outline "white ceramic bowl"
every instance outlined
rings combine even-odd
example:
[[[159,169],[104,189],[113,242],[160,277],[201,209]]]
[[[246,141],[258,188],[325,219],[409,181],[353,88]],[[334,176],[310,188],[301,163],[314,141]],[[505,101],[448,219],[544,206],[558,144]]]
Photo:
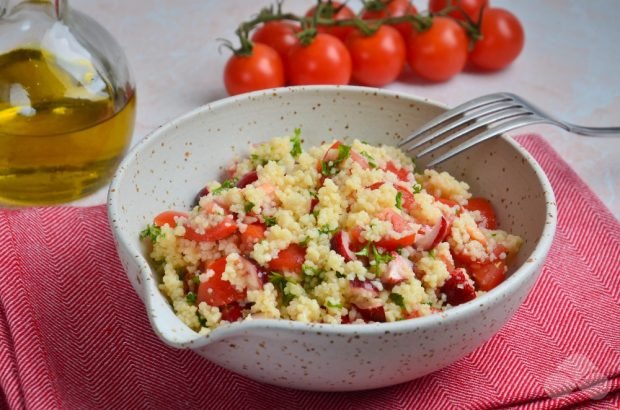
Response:
[[[253,320],[220,327],[204,338],[185,326],[175,315],[157,286],[158,282],[145,256],[138,235],[157,213],[167,209],[189,209],[195,195],[207,180],[217,179],[222,167],[235,155],[242,155],[248,144],[290,134],[294,128],[301,127],[306,146],[315,145],[323,141],[358,138],[373,143],[395,144],[418,126],[445,110],[444,106],[420,98],[388,91],[356,87],[317,86],[278,89],[227,98],[199,108],[157,129],[137,145],[122,162],[111,185],[108,201],[109,216],[121,260],[133,286],[142,299],[154,330],[166,344],[179,348],[189,349],[226,368],[259,381],[299,389],[333,391],[369,389],[405,382],[445,367],[472,351],[496,333],[518,308],[539,275],[555,231],[556,211],[553,193],[546,176],[532,157],[507,136],[491,140],[448,162],[441,168],[468,182],[475,194],[490,198],[496,206],[501,227],[524,238],[525,242],[509,277],[495,289],[481,297],[440,314],[392,323],[353,325],[306,324],[283,320]]]

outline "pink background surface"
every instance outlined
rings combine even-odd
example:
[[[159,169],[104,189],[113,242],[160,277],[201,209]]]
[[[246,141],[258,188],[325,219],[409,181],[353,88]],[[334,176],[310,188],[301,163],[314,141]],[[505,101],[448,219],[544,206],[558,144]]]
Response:
[[[386,87],[454,105],[479,95],[499,91],[509,91],[522,95],[550,113],[572,122],[584,125],[620,125],[620,55],[617,51],[620,40],[620,2],[614,0],[582,1],[576,0],[522,1],[491,0],[492,5],[509,9],[520,19],[525,28],[526,44],[522,55],[507,69],[493,74],[463,73],[446,83],[429,84],[408,76]],[[137,80],[139,104],[134,144],[159,125],[198,106],[227,96],[222,81],[222,71],[229,54],[225,49],[219,54],[217,38],[234,39],[233,31],[241,21],[258,12],[262,6],[270,4],[267,0],[254,1],[242,0],[214,1],[178,0],[174,1],[148,0],[70,0],[71,5],[95,18],[110,30],[125,49]],[[537,132],[543,135],[560,155],[572,166],[617,218],[620,213],[620,138],[593,139],[570,134],[550,126],[533,126],[513,133]],[[315,1],[309,0],[286,0],[284,9],[302,13]],[[106,192],[102,191],[78,203],[84,205],[104,203]],[[419,10],[426,10],[426,1],[414,1]],[[361,2],[350,0],[350,6],[358,9]]]

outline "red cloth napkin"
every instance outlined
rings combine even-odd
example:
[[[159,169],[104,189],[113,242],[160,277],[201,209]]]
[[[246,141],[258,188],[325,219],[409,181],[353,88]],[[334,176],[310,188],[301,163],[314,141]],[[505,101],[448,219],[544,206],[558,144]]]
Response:
[[[167,348],[152,332],[144,308],[126,278],[116,254],[104,207],[82,208],[46,208],[0,211],[0,386],[4,402],[12,408],[118,409],[123,408],[175,409],[210,408],[495,408],[499,407],[552,408],[581,403],[593,408],[618,408],[620,395],[620,224],[560,157],[538,136],[526,136],[518,139],[543,166],[554,188],[559,208],[559,222],[555,241],[540,279],[512,320],[497,335],[468,356],[444,370],[402,385],[365,392],[343,393],[323,393],[295,391],[258,383],[224,370],[191,352]]]

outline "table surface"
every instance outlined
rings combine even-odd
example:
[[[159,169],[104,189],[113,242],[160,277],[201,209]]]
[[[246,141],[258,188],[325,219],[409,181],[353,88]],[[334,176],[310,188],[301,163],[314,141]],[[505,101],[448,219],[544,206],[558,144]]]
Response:
[[[462,73],[446,83],[432,84],[409,78],[390,84],[387,88],[433,99],[452,106],[482,94],[500,91],[507,91],[519,94],[555,116],[581,125],[620,126],[620,55],[618,47],[620,40],[620,0],[583,1],[579,0],[522,1],[491,0],[492,5],[509,9],[522,21],[526,36],[525,48],[515,63],[507,69],[494,73]],[[198,1],[194,0],[158,1],[136,0],[72,0],[71,5],[95,18],[113,34],[125,50],[136,78],[139,102],[134,144],[159,125],[198,106],[227,96],[222,81],[223,68],[229,54],[226,50],[218,51],[218,38],[234,39],[233,33],[238,24],[272,2],[265,0]],[[537,132],[544,136],[586,182],[616,216],[620,215],[620,138],[593,138],[574,135],[552,126],[532,126],[512,133]],[[286,0],[284,8],[302,14],[314,0]],[[77,203],[82,206],[105,202],[105,189]],[[426,1],[413,1],[420,11],[426,9]],[[350,0],[349,4],[357,8],[361,2]]]

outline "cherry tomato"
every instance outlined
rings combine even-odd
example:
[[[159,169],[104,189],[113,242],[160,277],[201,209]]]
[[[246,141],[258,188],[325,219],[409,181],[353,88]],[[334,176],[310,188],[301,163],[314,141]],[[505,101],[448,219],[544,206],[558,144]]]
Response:
[[[488,0],[429,0],[429,11],[433,13],[437,13],[449,6],[453,6],[458,8],[448,13],[448,16],[464,21],[466,21],[468,16],[472,22],[478,22],[481,10],[484,6],[485,10],[488,6]]]
[[[184,212],[174,211],[165,211],[159,214],[154,218],[153,222],[155,226],[161,227],[167,224],[172,228],[176,227],[177,224],[176,219],[180,217],[188,217],[188,214]]]
[[[293,47],[286,62],[286,71],[288,80],[292,85],[325,84],[344,85],[349,83],[351,77],[352,65],[349,53],[343,43],[337,38],[331,35],[319,33],[308,46],[299,44]]]
[[[390,83],[396,79],[402,70],[405,62],[406,48],[402,37],[395,28],[383,24],[374,34],[368,36],[357,30],[352,31],[347,38],[346,45],[350,53],[352,62],[352,78],[363,85],[380,87]]]
[[[247,92],[270,88],[280,87],[285,85],[284,70],[282,60],[276,51],[272,48],[266,45],[259,43],[255,43],[250,55],[232,55],[225,66],[224,75],[224,81],[227,92],[231,95],[235,95]]]
[[[522,51],[524,44],[524,32],[521,23],[513,14],[506,10],[499,8],[489,8],[484,11],[482,18],[482,23],[480,27],[482,38],[475,43],[474,47],[469,56],[471,62],[479,68],[490,70],[496,70],[504,68],[513,62]]]
[[[408,0],[383,0],[385,7],[380,10],[365,10],[362,15],[362,19],[366,20],[375,19],[381,19],[387,17],[399,17],[407,15],[414,15],[418,13],[414,5]],[[393,24],[393,27],[398,30],[404,40],[407,40],[413,30],[411,23],[404,22],[404,23]]]
[[[351,19],[355,17],[355,13],[347,6],[341,3],[335,1],[331,3],[331,8],[326,6],[327,2],[323,2],[324,4],[320,18],[331,18],[335,20]],[[324,33],[332,35],[344,42],[349,34],[353,29],[353,27],[344,26],[340,27],[331,26],[317,25],[317,31],[320,33]],[[312,17],[314,14],[317,6],[314,6],[306,12],[306,17]]]
[[[240,248],[245,254],[251,253],[255,245],[263,239],[264,239],[266,229],[265,225],[258,223],[253,224],[248,224],[245,230],[241,235],[241,239]]]
[[[303,264],[305,260],[306,249],[297,244],[292,244],[280,251],[275,259],[272,259],[268,264],[269,270],[280,272],[284,272],[301,273]]]
[[[224,239],[228,237],[237,231],[237,226],[232,215],[227,215],[222,222],[210,228],[205,229],[203,234],[196,232],[191,226],[187,226],[184,238],[190,240],[199,241],[197,242],[214,241]]]
[[[496,219],[495,212],[492,205],[488,200],[484,198],[475,197],[469,199],[467,205],[464,206],[464,208],[470,211],[479,211],[486,220],[486,228],[491,229],[496,229]]]
[[[384,171],[393,173],[397,176],[399,180],[406,182],[408,181],[409,171],[405,168],[398,168],[392,161],[388,161],[384,167],[383,168]]]
[[[272,21],[266,23],[257,29],[252,36],[251,41],[261,43],[271,47],[279,54],[283,61],[286,59],[290,50],[298,41],[296,34],[299,30],[298,26],[288,22],[282,21]]]
[[[241,319],[243,315],[242,313],[242,309],[239,303],[233,302],[233,303],[221,306],[220,305],[221,319],[232,323],[237,321]]]
[[[463,28],[452,19],[445,17],[434,17],[432,25],[429,29],[423,32],[413,31],[408,43],[408,61],[413,71],[423,78],[434,81],[445,81],[462,71],[467,59],[468,47],[468,38]]]
[[[235,301],[239,301],[245,299],[245,292],[240,292],[229,282],[222,279],[222,275],[226,266],[226,257],[222,257],[205,266],[204,270],[211,270],[215,273],[205,282],[200,283],[197,294],[197,303],[205,302],[212,306],[222,306],[227,305]]]
[[[399,238],[396,238],[387,236],[382,238],[377,242],[377,246],[389,251],[393,251],[399,248],[412,245],[415,241],[416,233],[412,233]],[[383,220],[390,221],[393,227],[394,231],[400,233],[410,228],[409,223],[401,214],[391,209],[386,209],[376,216]]]
[[[505,274],[507,270],[506,262],[499,260],[492,262],[487,262],[482,264],[476,263],[469,265],[469,272],[476,285],[476,289],[484,291],[489,291],[501,283],[505,278]]]

